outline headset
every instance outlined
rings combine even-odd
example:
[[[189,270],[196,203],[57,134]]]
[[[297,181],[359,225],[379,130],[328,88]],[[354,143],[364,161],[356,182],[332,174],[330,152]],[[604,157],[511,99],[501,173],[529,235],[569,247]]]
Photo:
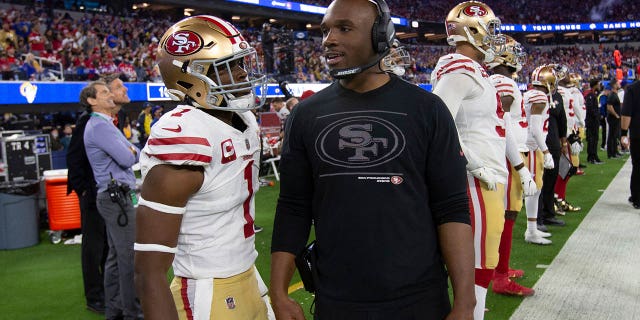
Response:
[[[350,68],[330,70],[330,73],[334,78],[341,79],[361,72],[369,68],[378,63],[383,57],[389,53],[393,40],[395,37],[395,28],[391,18],[389,8],[385,0],[367,0],[375,5],[378,13],[372,27],[372,35],[371,39],[372,43],[373,51],[378,54],[374,60],[364,65]]]
[[[378,11],[378,15],[372,27],[372,43],[374,52],[379,53],[386,52],[390,48],[395,35],[395,29],[390,16],[390,10],[385,0],[368,0],[375,5]]]

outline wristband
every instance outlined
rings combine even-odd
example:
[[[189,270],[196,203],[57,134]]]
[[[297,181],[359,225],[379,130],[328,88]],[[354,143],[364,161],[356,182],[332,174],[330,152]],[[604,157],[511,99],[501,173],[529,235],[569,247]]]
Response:
[[[622,129],[621,132],[621,136],[627,136],[628,134],[628,130]]]

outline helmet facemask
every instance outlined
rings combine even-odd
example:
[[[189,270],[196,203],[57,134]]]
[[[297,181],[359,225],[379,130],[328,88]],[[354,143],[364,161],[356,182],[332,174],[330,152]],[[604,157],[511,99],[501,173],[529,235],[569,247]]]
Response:
[[[405,74],[405,69],[411,65],[411,60],[409,52],[395,39],[392,47],[387,55],[383,57],[381,67],[383,71],[393,73],[400,77]]]
[[[521,70],[523,65],[526,61],[526,53],[524,49],[521,44],[509,36],[504,36],[506,41],[503,52],[492,61],[488,63],[489,68],[492,69],[499,65],[504,65],[513,68],[517,73]]]

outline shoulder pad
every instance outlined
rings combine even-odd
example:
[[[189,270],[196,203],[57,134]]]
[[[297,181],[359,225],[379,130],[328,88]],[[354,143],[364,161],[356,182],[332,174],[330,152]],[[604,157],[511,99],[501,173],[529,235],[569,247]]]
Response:
[[[213,154],[213,150],[208,139],[202,134],[205,131],[197,129],[200,123],[196,122],[193,118],[188,121],[181,117],[174,117],[169,114],[164,116],[152,127],[151,133],[144,150],[147,155],[168,164],[181,165],[206,166],[211,162]]]
[[[465,74],[474,77],[482,76],[482,74],[471,59],[462,55],[458,54],[450,54],[440,58],[438,62],[434,71],[432,71],[436,73],[436,80],[438,80],[443,76],[447,74],[456,74],[454,73]]]

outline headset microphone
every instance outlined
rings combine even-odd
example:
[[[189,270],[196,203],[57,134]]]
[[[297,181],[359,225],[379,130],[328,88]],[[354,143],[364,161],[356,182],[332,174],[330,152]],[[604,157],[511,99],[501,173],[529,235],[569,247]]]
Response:
[[[372,61],[364,65],[359,66],[350,68],[337,69],[331,70],[329,72],[331,76],[337,79],[343,79],[348,77],[359,73],[379,63],[382,59],[385,56],[389,53],[389,49],[382,53],[377,55]]]

